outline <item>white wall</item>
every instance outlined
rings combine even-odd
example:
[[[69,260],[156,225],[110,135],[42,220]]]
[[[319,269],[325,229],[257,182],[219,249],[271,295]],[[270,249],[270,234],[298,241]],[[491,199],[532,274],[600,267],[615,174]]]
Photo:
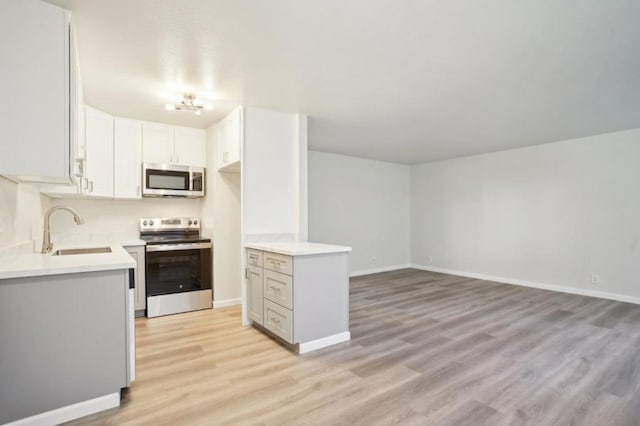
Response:
[[[201,201],[197,199],[163,199],[145,198],[141,200],[117,200],[95,199],[91,200],[83,199],[51,199],[51,205],[63,205],[75,208],[86,222],[81,226],[76,225],[71,215],[65,212],[54,213],[51,217],[51,230],[53,243],[64,243],[65,241],[106,240],[123,238],[128,239],[139,237],[139,219],[143,217],[199,217],[201,213]]]
[[[202,204],[203,233],[212,238],[214,246],[214,307],[240,303],[242,270],[241,263],[241,221],[240,202],[241,194],[239,173],[221,173],[217,171],[217,156],[215,132],[217,126],[213,125],[207,131],[207,195]]]
[[[413,264],[464,274],[479,274],[504,281],[567,287],[571,291],[593,294],[600,292],[640,299],[640,128],[630,131],[620,132],[507,151],[413,166],[411,170],[411,259]],[[599,274],[600,284],[591,283],[592,274]]]
[[[309,241],[346,245],[354,247],[350,257],[350,271],[352,275],[365,272],[405,267],[409,264],[409,204],[410,170],[409,166],[313,151],[309,151],[308,160],[308,197]]]
[[[38,187],[32,184],[16,184],[0,176],[0,249],[14,246],[34,240],[42,240],[43,214],[49,206],[49,198],[40,195]]]
[[[243,192],[242,199],[243,233],[247,235],[258,235],[281,234],[297,235],[300,223],[298,203],[299,179],[298,172],[299,152],[295,143],[298,139],[298,116],[295,114],[252,107],[246,107],[244,111],[244,128],[242,158],[242,178]]]

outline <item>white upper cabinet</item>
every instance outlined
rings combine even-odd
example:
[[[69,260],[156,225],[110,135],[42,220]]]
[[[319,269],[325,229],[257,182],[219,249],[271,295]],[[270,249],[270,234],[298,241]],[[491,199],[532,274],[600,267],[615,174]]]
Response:
[[[107,198],[114,198],[114,118],[110,115],[90,107],[86,107],[85,112],[85,135],[86,145],[85,149],[86,161],[86,177],[85,194],[92,197]]]
[[[41,185],[41,191],[52,197],[74,197],[82,194],[83,189],[82,184],[84,183],[85,157],[84,115],[85,111],[84,106],[82,83],[78,61],[73,47],[71,50],[71,63],[75,65],[71,68],[73,75],[72,81],[76,82],[71,88],[71,112],[72,122],[76,124],[71,128],[71,141],[70,148],[71,170],[70,183],[45,184]],[[75,46],[75,39],[72,32],[72,46]]]
[[[139,121],[121,118],[115,118],[114,127],[114,198],[121,199],[137,199],[141,198],[141,192],[142,136],[142,123]]]
[[[201,129],[181,127],[175,127],[174,132],[174,162],[181,165],[205,167],[206,163],[205,150],[206,132]]]
[[[217,138],[217,154],[218,170],[236,172],[240,171],[241,155],[241,150],[243,134],[243,112],[242,107],[238,107],[222,120],[218,123]]]
[[[206,132],[202,129],[172,126],[162,124],[145,122],[143,125],[143,161],[147,163],[168,163],[192,166],[199,166],[204,167],[206,162],[205,151]]]
[[[0,55],[2,62],[0,69],[0,92],[2,96],[0,107],[0,126],[2,137],[0,144],[0,174],[9,175],[25,181],[54,182],[69,182],[71,172],[70,157],[71,130],[75,125],[71,111],[71,104],[74,100],[70,93],[73,74],[70,69],[70,35],[69,12],[51,4],[35,0],[1,0],[0,5]]]
[[[153,163],[174,163],[174,129],[172,126],[156,123],[149,123],[145,122],[143,125],[143,154],[144,162]]]

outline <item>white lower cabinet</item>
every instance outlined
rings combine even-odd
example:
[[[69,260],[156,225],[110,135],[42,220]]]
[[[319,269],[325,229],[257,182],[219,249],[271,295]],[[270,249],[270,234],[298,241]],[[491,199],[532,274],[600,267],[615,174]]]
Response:
[[[263,324],[263,268],[249,265],[247,271],[247,279],[248,283],[247,290],[247,305],[249,318],[261,325]]]
[[[288,309],[293,309],[293,280],[292,276],[265,269],[264,272],[263,287],[264,297]]]
[[[145,246],[129,246],[124,248],[136,262],[135,289],[134,296],[135,294],[135,306],[136,316],[144,316],[144,312],[146,308],[146,267]]]
[[[303,352],[347,340],[349,335],[349,303],[348,256],[346,252],[319,253],[311,255],[297,255],[291,256],[253,248],[247,248],[247,311],[249,319],[261,329],[292,345],[297,345],[297,350]]]
[[[289,309],[283,307],[266,299],[264,301],[264,327],[287,342],[293,343],[293,312]]]

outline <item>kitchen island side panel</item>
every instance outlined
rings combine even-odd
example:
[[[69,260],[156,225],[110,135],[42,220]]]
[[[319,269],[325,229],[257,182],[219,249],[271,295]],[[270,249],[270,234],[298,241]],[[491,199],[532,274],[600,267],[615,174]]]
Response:
[[[9,279],[0,280],[0,424],[13,421],[116,392],[126,385],[126,325],[127,269],[117,270]]]
[[[300,256],[294,256],[293,265],[293,312],[294,318],[293,325],[294,343],[304,343],[349,331],[349,290],[348,267],[348,252],[337,253]]]

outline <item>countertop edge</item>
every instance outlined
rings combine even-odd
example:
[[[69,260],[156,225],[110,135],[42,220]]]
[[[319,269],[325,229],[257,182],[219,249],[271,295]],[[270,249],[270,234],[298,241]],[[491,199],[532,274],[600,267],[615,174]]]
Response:
[[[306,256],[326,254],[348,253],[352,251],[352,248],[347,246],[337,246],[325,245],[326,247],[296,251],[297,250],[289,250],[282,248],[272,246],[268,243],[245,243],[243,247],[257,250],[266,251],[289,256]]]
[[[53,257],[49,254],[29,253],[20,254],[12,258],[7,256],[4,260],[11,261],[16,265],[0,271],[0,280],[70,274],[136,268],[136,262],[122,246],[122,244],[107,244],[113,252],[106,254],[96,254],[78,255],[84,258],[79,258],[75,256],[67,257]],[[59,249],[65,247],[61,244],[54,249]],[[78,246],[92,246],[86,244]]]
[[[78,266],[74,266],[54,268],[34,270],[23,270],[13,271],[9,273],[0,273],[0,280],[37,277],[47,276],[62,275],[81,273],[98,272],[103,271],[136,268],[136,262],[132,261],[128,262],[109,264]]]

